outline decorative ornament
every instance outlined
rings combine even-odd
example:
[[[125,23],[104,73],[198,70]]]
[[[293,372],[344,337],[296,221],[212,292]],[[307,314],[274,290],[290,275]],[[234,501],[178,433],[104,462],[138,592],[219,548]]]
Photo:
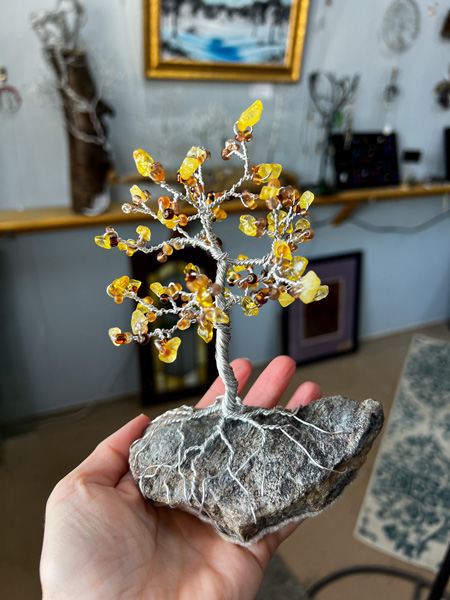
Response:
[[[450,107],[450,65],[448,71],[446,77],[442,80],[438,82],[434,88],[434,93],[435,99],[438,105],[445,110],[448,110]]]
[[[383,134],[388,137],[393,131],[393,127],[391,123],[389,123],[388,116],[391,112],[394,104],[398,97],[400,93],[399,88],[397,84],[398,76],[398,69],[392,69],[390,81],[384,90],[383,95],[384,104],[384,108],[386,112],[386,122],[383,128]]]
[[[328,159],[330,152],[330,137],[334,126],[343,124],[343,111],[345,106],[349,104],[350,108],[345,129],[345,138],[347,146],[351,145],[352,133],[352,126],[356,94],[359,83],[359,74],[351,77],[344,77],[339,79],[332,73],[325,73],[317,71],[310,74],[308,80],[309,91],[313,103],[322,120],[323,134],[323,140],[321,146],[321,156],[318,186],[320,191],[325,191],[328,187],[326,181],[326,174]]]
[[[307,303],[325,299],[329,291],[312,270],[306,271],[308,259],[295,253],[315,236],[308,219],[308,210],[315,196],[280,184],[281,164],[267,163],[250,166],[247,145],[253,138],[253,128],[260,119],[263,107],[259,100],[240,115],[234,126],[234,137],[227,140],[221,154],[223,160],[237,159],[243,163],[242,177],[228,189],[217,192],[206,189],[202,167],[211,155],[204,147],[191,146],[178,171],[179,189],[167,184],[163,165],[141,148],[133,153],[137,169],[163,192],[154,204],[150,192],[133,185],[131,189],[131,202],[123,205],[124,213],[139,213],[170,229],[171,239],[152,246],[150,228],[140,224],[133,239],[122,239],[112,226],[94,242],[103,249],[116,248],[130,256],[137,252],[156,255],[158,262],[166,262],[182,248],[197,247],[209,254],[217,264],[215,280],[210,279],[192,262],[184,267],[184,284],[154,282],[140,294],[142,283],[125,275],[116,279],[107,287],[107,294],[118,304],[129,298],[137,304],[131,319],[131,331],[122,332],[117,326],[108,331],[114,346],[153,341],[161,362],[172,363],[183,350],[182,333],[193,326],[206,344],[215,339],[217,368],[226,390],[209,408],[197,409],[184,406],[165,413],[150,424],[142,439],[135,441],[130,450],[130,469],[143,495],[151,500],[182,508],[215,525],[219,533],[232,542],[247,545],[287,523],[318,512],[333,502],[355,476],[382,424],[382,407],[372,399],[361,403],[338,397],[318,401],[294,411],[246,406],[238,396],[238,384],[229,360],[231,310],[238,306],[248,318],[257,315],[267,302],[278,302],[284,307],[297,300]],[[214,232],[214,224],[227,218],[226,202],[239,198],[245,211],[254,211],[262,202],[269,212],[264,216],[246,212],[240,216],[239,229],[245,236],[267,239],[268,252],[259,259],[229,252]],[[197,220],[201,231],[191,236],[185,225]],[[176,315],[177,323],[169,328],[164,326],[165,314]],[[245,189],[245,183],[251,181],[261,188],[258,195]],[[159,319],[162,327],[148,328]]]
[[[107,138],[107,131],[104,122],[104,116],[114,114],[113,109],[101,99],[90,73],[86,53],[78,48],[79,31],[86,21],[85,10],[77,0],[58,0],[55,10],[31,14],[31,24],[41,42],[45,58],[55,73],[57,87],[63,104],[66,126],[68,131],[72,203],[73,211],[91,216],[102,213],[110,204],[109,183],[114,181],[114,175],[110,148]]]
[[[0,67],[0,111],[14,112],[18,111],[20,107],[22,102],[21,97],[17,89],[11,85],[7,84],[7,71],[5,67]]]
[[[382,28],[382,37],[387,47],[393,52],[398,54],[404,52],[410,48],[419,35],[420,27],[420,10],[418,4],[413,0],[393,0],[384,14]]]

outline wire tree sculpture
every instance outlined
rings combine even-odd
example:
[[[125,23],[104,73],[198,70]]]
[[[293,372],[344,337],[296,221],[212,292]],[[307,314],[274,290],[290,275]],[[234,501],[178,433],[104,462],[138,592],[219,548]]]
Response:
[[[307,218],[313,196],[309,191],[301,194],[291,186],[282,187],[278,178],[283,168],[278,163],[250,166],[247,147],[262,111],[261,101],[255,101],[234,124],[234,138],[226,141],[222,159],[238,158],[244,164],[241,178],[227,190],[216,193],[205,190],[202,173],[203,165],[210,155],[203,147],[191,147],[181,165],[177,176],[181,191],[166,183],[164,168],[143,150],[135,150],[134,157],[140,174],[148,177],[168,194],[159,196],[156,211],[149,206],[151,193],[136,186],[131,187],[131,203],[122,206],[126,213],[139,212],[165,225],[173,234],[169,240],[151,247],[151,230],[142,224],[137,227],[137,240],[123,240],[111,226],[94,240],[102,248],[118,248],[130,256],[137,252],[156,254],[159,262],[164,263],[178,250],[188,247],[199,248],[210,254],[217,266],[215,281],[210,279],[191,262],[184,267],[185,289],[178,283],[151,283],[152,296],[138,296],[141,282],[125,276],[115,279],[106,290],[117,304],[128,298],[138,303],[131,319],[131,331],[123,332],[116,326],[108,331],[116,347],[135,341],[145,345],[153,338],[160,360],[168,364],[175,360],[181,343],[180,332],[196,326],[198,335],[208,344],[216,333],[216,364],[226,390],[210,407],[198,409],[183,406],[165,413],[152,421],[142,438],[130,447],[130,469],[143,495],[151,500],[192,511],[215,526],[226,539],[241,544],[249,544],[290,521],[316,514],[335,500],[354,477],[382,423],[382,410],[378,403],[369,400],[361,404],[339,397],[328,398],[294,410],[246,406],[238,396],[238,383],[229,362],[230,316],[233,308],[238,305],[247,316],[254,316],[271,299],[286,307],[297,299],[308,303],[325,298],[329,290],[312,270],[305,273],[308,259],[295,254],[302,243],[311,239],[314,233]],[[227,217],[224,206],[230,199],[239,199],[248,211],[256,209],[258,198],[264,201],[269,212],[266,217],[242,214],[238,228],[248,237],[268,237],[268,251],[263,257],[232,256],[222,249],[222,243],[214,232],[214,223]],[[150,329],[149,325],[167,314],[176,315],[175,326]],[[240,187],[248,181],[262,185],[258,195]],[[200,221],[200,232],[192,236],[185,228],[191,221]],[[183,214],[183,203],[194,208],[192,215]]]
[[[315,236],[308,220],[308,209],[314,197],[309,191],[301,194],[291,186],[281,187],[278,178],[283,168],[278,164],[262,164],[250,167],[247,146],[253,136],[253,128],[262,113],[262,103],[258,100],[241,115],[234,127],[234,138],[226,142],[221,154],[224,161],[236,157],[243,162],[243,176],[228,190],[217,193],[205,191],[202,174],[203,164],[211,155],[202,147],[191,147],[178,172],[178,180],[184,191],[176,190],[166,182],[164,168],[143,150],[135,150],[134,157],[139,173],[149,178],[172,196],[160,195],[157,213],[146,204],[152,195],[136,186],[131,187],[132,203],[123,205],[123,212],[139,212],[162,223],[177,236],[156,246],[150,246],[151,230],[142,224],[137,229],[137,240],[122,240],[112,227],[107,227],[106,234],[94,238],[98,246],[105,248],[116,247],[131,256],[136,252],[157,253],[157,260],[164,264],[175,251],[191,246],[200,248],[211,255],[218,266],[215,281],[200,273],[198,268],[190,262],[185,269],[186,290],[177,282],[164,287],[158,281],[150,286],[152,293],[160,300],[157,308],[151,296],[139,297],[138,293],[141,283],[126,276],[115,279],[106,291],[119,304],[127,297],[138,303],[131,320],[131,332],[122,333],[118,328],[110,328],[109,335],[116,346],[134,341],[144,345],[153,336],[160,361],[170,363],[176,359],[181,339],[174,334],[196,325],[198,335],[207,343],[211,341],[216,330],[216,360],[218,372],[225,385],[225,393],[222,404],[224,415],[238,411],[240,402],[237,396],[237,382],[229,365],[230,315],[233,307],[239,306],[247,316],[255,316],[268,300],[277,300],[284,308],[298,298],[306,303],[326,297],[328,290],[313,271],[303,274],[308,263],[306,258],[294,255],[299,245]],[[247,214],[241,215],[239,228],[246,236],[270,238],[270,247],[266,255],[257,259],[241,255],[234,257],[222,250],[222,243],[213,231],[214,222],[224,220],[228,215],[222,206],[229,200],[239,198],[246,209],[256,210],[258,196],[240,187],[249,180],[262,186],[259,195],[269,210],[267,217],[257,217]],[[149,324],[165,314],[177,315],[178,321],[172,328],[149,331]],[[203,229],[192,237],[186,229],[188,223],[199,220]],[[197,211],[188,217],[182,212],[182,202],[189,204]]]

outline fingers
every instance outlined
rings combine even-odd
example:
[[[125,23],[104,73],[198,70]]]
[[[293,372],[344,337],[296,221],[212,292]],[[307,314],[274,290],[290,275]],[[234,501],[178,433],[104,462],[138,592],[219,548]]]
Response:
[[[144,415],[140,415],[134,419],[100,443],[90,456],[71,473],[76,476],[82,477],[85,482],[114,487],[128,470],[128,464],[129,448],[133,441],[142,436],[143,433],[150,420]]]
[[[250,361],[246,359],[241,358],[235,360],[231,363],[235,376],[238,381],[239,385],[238,393],[240,393],[245,386],[252,371],[252,365]],[[197,405],[197,408],[203,408],[212,404],[213,404],[217,397],[223,394],[225,389],[222,380],[218,377]]]
[[[275,406],[279,401],[282,395],[286,389],[295,371],[296,365],[293,359],[287,356],[280,356],[271,361],[271,362],[262,373],[246,395],[244,404],[255,406],[260,406],[268,408]]]
[[[320,387],[316,384],[312,382],[305,382],[299,386],[285,407],[289,409],[295,408],[299,406],[305,406],[309,403],[318,399],[322,397],[322,392]]]

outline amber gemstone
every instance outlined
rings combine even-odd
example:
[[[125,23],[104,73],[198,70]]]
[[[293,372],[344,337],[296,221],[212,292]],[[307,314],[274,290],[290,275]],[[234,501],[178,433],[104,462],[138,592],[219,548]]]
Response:
[[[96,236],[94,240],[96,244],[97,245],[102,248],[109,249],[111,248],[111,240],[109,236],[106,234],[102,234],[104,235]]]
[[[219,284],[215,283],[210,283],[207,288],[211,295],[215,296],[219,295],[222,291],[222,287]]]
[[[138,170],[141,175],[145,177],[151,176],[151,172],[153,167],[154,167],[154,163],[152,157],[147,154],[144,150],[139,149],[133,152],[133,157],[135,161]]]
[[[187,180],[190,178],[199,166],[199,161],[195,158],[187,156],[183,161],[179,171],[182,179]]]
[[[167,196],[161,196],[158,200],[158,204],[161,210],[162,209],[163,210],[170,207],[171,203],[171,201],[169,197]]]
[[[319,278],[314,271],[309,271],[301,280],[302,287],[302,291],[300,295],[300,300],[305,303],[309,303],[314,301],[316,295],[319,290],[321,283]]]
[[[242,113],[239,119],[236,124],[237,128],[240,132],[244,132],[247,128],[251,127],[259,121],[263,108],[262,102],[259,100],[257,100],[248,108]]]
[[[164,181],[165,181],[165,173],[161,163],[157,162],[155,162],[151,170],[150,176],[153,180],[156,183],[160,183]]]

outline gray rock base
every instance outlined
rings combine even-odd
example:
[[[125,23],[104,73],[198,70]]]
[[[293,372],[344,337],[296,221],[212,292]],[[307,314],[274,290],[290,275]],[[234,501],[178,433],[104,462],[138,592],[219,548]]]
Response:
[[[149,425],[143,437],[135,442],[130,449],[130,465],[131,471],[144,496],[152,501],[184,509],[215,525],[219,533],[229,541],[249,546],[268,533],[279,529],[289,522],[316,515],[332,504],[355,477],[383,423],[383,410],[378,402],[369,399],[361,403],[338,396],[320,399],[294,411],[278,408],[269,410],[242,405],[236,415],[223,417],[220,402],[207,409],[194,409],[184,406],[163,414]]]

